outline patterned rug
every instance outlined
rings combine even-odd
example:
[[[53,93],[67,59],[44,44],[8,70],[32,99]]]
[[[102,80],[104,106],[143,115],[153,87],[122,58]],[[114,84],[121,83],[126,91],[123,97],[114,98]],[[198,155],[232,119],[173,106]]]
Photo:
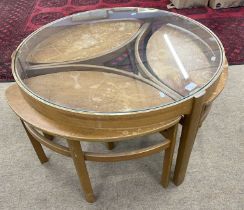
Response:
[[[43,25],[59,18],[78,12],[100,8],[117,7],[125,7],[129,6],[138,7],[150,7],[162,9],[166,9],[166,6],[169,2],[169,0],[17,0],[1,0],[0,5],[0,81],[12,81],[13,79],[11,72],[11,54],[25,37],[38,28]],[[209,8],[199,8],[178,10],[172,9],[171,11],[185,15],[199,21],[214,31],[221,40],[225,48],[227,57],[230,64],[244,64],[244,7],[241,8],[236,8],[217,10],[213,10]]]

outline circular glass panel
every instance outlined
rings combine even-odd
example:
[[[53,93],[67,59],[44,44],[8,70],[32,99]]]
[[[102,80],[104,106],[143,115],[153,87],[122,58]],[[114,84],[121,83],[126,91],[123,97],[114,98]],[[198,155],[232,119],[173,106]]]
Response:
[[[221,72],[223,61],[223,49],[221,43],[211,31],[194,20],[172,13],[155,9],[137,8],[116,8],[96,10],[75,14],[55,21],[41,28],[26,38],[18,48],[14,60],[14,75],[16,80],[25,91],[48,104],[57,106],[63,109],[101,113],[123,113],[143,111],[165,106],[182,100],[204,90]]]

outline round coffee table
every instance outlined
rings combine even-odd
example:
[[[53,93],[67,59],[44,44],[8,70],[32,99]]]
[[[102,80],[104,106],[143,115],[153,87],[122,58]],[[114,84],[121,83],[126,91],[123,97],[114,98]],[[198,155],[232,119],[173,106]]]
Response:
[[[8,89],[6,93],[9,104],[21,119],[35,150],[41,162],[48,161],[40,145],[42,144],[61,154],[72,157],[88,202],[93,202],[94,198],[84,160],[103,161],[112,161],[127,160],[152,154],[166,149],[165,162],[165,168],[162,178],[163,185],[167,186],[177,127],[180,118],[183,125],[174,176],[174,182],[177,186],[182,183],[184,179],[192,147],[199,127],[207,115],[214,100],[223,89],[227,76],[227,65],[222,44],[213,32],[198,22],[180,15],[155,9],[139,8],[115,8],[97,10],[75,14],[55,21],[40,28],[25,39],[13,54],[12,61],[13,74],[17,83]],[[155,132],[160,132],[166,137],[166,141],[158,145],[146,149],[118,154],[99,154],[83,152],[80,146],[80,141],[99,142],[107,142],[111,150],[114,142]],[[67,138],[69,147],[58,145],[51,140],[53,136],[61,136]]]

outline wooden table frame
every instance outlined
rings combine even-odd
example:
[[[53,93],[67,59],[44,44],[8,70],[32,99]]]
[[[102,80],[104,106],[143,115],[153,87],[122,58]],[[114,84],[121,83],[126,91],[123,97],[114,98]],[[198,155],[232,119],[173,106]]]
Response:
[[[141,150],[114,155],[107,155],[83,152],[80,146],[80,141],[86,137],[79,135],[83,133],[82,129],[79,134],[74,128],[70,127],[69,128],[70,133],[67,134],[67,124],[62,125],[56,122],[56,126],[51,126],[54,121],[39,112],[33,107],[28,102],[16,84],[10,88],[5,92],[10,106],[22,120],[23,125],[41,163],[48,161],[48,160],[40,144],[42,144],[58,153],[68,156],[72,156],[82,186],[85,192],[85,197],[88,202],[94,202],[94,198],[89,178],[85,164],[85,160],[96,161],[103,161],[101,162],[128,160],[146,156],[160,151],[166,149],[166,159],[164,162],[165,168],[162,177],[162,184],[165,188],[168,184],[170,167],[171,166],[176,130],[175,125],[178,124],[180,114],[178,113],[178,118],[172,118],[165,121],[165,123],[161,123],[144,128],[141,133],[137,133],[134,136],[147,134],[164,130],[173,126],[174,128],[169,136],[165,132],[161,132],[172,142],[172,146],[170,147],[169,141]],[[173,181],[176,185],[180,185],[184,180],[192,149],[198,129],[206,117],[213,102],[223,89],[226,82],[228,73],[226,64],[225,68],[219,79],[207,94],[206,93],[198,96],[195,96],[191,105],[191,111],[184,115],[183,120],[181,120],[182,130]],[[97,141],[108,143],[108,148],[111,149],[115,146],[112,142],[121,140],[124,136],[118,136],[118,132],[113,134],[119,138],[110,137],[106,138],[102,135],[102,139],[98,139]],[[59,145],[54,144],[51,140],[55,134],[65,137],[68,141],[69,148]],[[37,133],[34,128],[43,128],[44,135],[43,136]],[[134,137],[132,131],[128,136],[128,138]],[[107,135],[109,132],[105,130],[103,135]],[[90,137],[89,141],[93,141],[94,136]],[[163,114],[168,115],[164,111]],[[178,119],[175,121],[171,119],[173,119]],[[27,127],[29,123],[31,126]],[[172,112],[170,116],[172,117]]]
[[[148,156],[165,150],[161,180],[161,185],[165,188],[169,185],[170,173],[175,145],[178,125],[180,118],[176,118],[178,119],[173,119],[170,123],[166,122],[162,129],[164,129],[160,132],[166,139],[162,142],[145,148],[127,152],[114,153],[110,154],[106,153],[100,153],[86,152],[82,150],[80,142],[72,139],[67,139],[68,147],[57,144],[52,141],[53,136],[45,133],[44,132],[42,136],[37,130],[27,123],[21,119],[22,124],[38,157],[41,163],[44,163],[48,161],[48,159],[41,145],[43,145],[56,152],[65,156],[72,158],[80,181],[81,186],[84,192],[86,200],[91,203],[95,201],[95,197],[92,188],[90,180],[85,161],[108,162],[113,162],[129,160],[135,159]],[[107,143],[111,145],[113,143],[109,142]]]

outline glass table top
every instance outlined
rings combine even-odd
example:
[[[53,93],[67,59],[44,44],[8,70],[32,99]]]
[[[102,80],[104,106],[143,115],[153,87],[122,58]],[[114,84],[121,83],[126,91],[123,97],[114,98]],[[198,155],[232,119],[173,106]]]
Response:
[[[19,46],[13,59],[13,73],[18,84],[29,94],[48,104],[69,110],[102,113],[123,113],[143,111],[165,106],[177,102],[202,91],[221,73],[224,53],[222,45],[216,36],[208,29],[194,20],[172,13],[156,9],[140,8],[114,8],[95,10],[76,14],[60,19],[40,28],[25,39]]]

